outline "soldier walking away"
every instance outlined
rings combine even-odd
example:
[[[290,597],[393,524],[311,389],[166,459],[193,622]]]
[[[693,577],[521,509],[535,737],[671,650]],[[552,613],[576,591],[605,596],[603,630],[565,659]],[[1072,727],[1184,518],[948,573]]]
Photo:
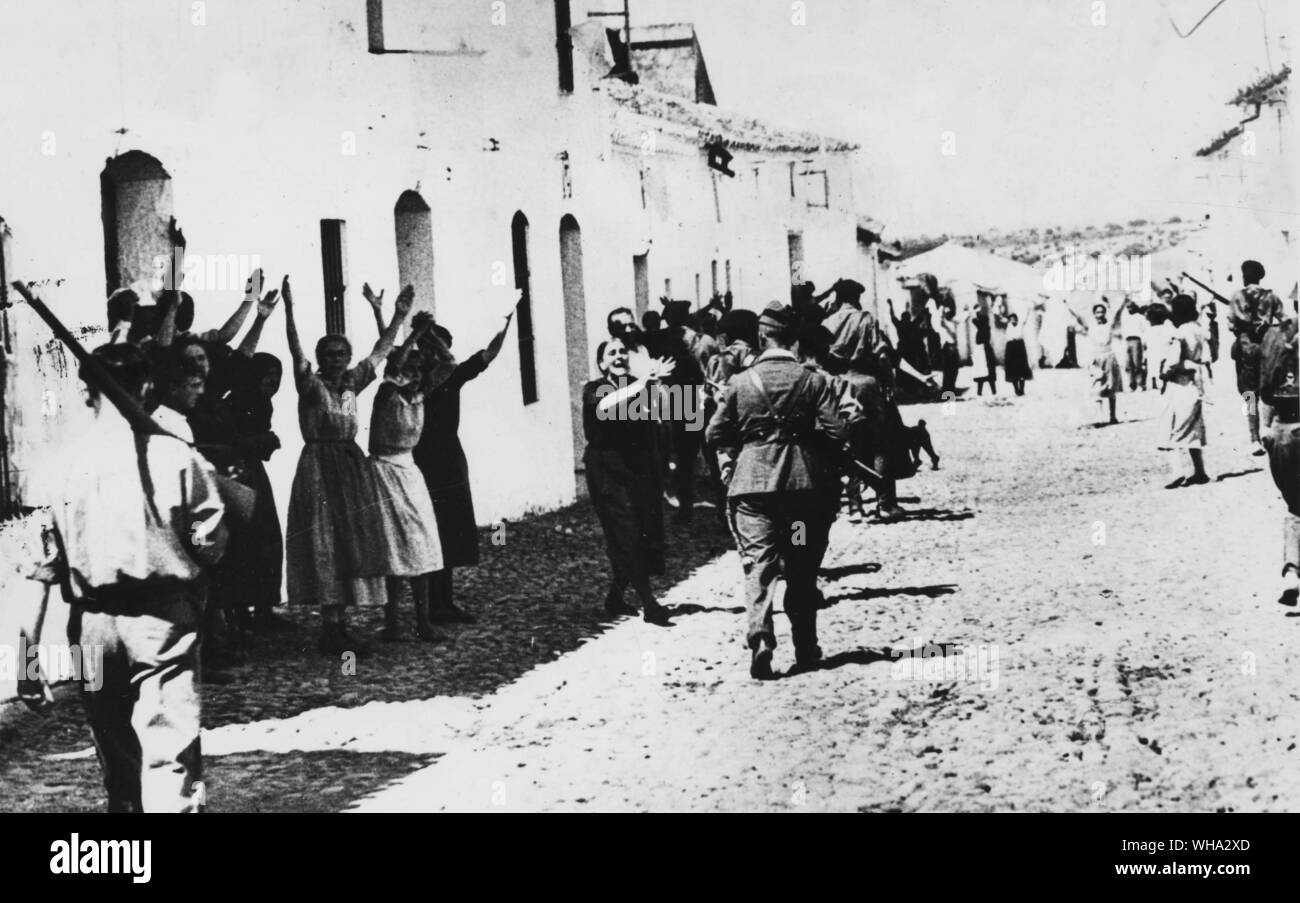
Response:
[[[1231,352],[1236,367],[1237,389],[1244,400],[1253,455],[1260,456],[1266,454],[1260,439],[1260,413],[1259,409],[1261,342],[1273,319],[1282,313],[1281,301],[1273,292],[1259,284],[1265,276],[1265,268],[1258,261],[1248,260],[1241,264],[1242,288],[1230,298],[1229,327],[1235,337]]]
[[[815,532],[824,516],[826,487],[819,483],[836,470],[826,462],[840,454],[847,437],[829,381],[803,366],[794,353],[795,321],[789,308],[771,307],[760,316],[759,329],[763,350],[751,367],[731,379],[707,431],[706,442],[718,454],[744,572],[744,590],[748,612],[746,640],[752,654],[750,676],[762,680],[773,678],[772,657],[776,644],[773,616],[773,593],[778,576],[785,578],[784,608],[790,623],[797,667],[811,667],[822,657],[816,634],[818,554]]]
[[[1261,344],[1260,393],[1263,402],[1272,407],[1274,417],[1268,432],[1263,438],[1263,444],[1268,453],[1271,473],[1287,507],[1284,523],[1283,591],[1278,601],[1284,605],[1296,607],[1300,590],[1300,399],[1297,386],[1298,355],[1300,351],[1297,340],[1297,312],[1293,298],[1291,312],[1266,333]]]
[[[70,607],[68,641],[81,649],[83,699],[107,790],[109,811],[196,811],[201,807],[200,702],[196,682],[202,597],[196,588],[204,569],[221,558],[227,543],[225,512],[212,466],[188,445],[174,436],[139,432],[105,399],[103,388],[84,366],[81,372],[93,418],[93,454],[84,454],[86,445],[66,461],[62,498],[49,510],[43,532],[45,556],[30,576],[39,583],[59,584]],[[139,348],[124,343],[99,347],[92,355],[114,383],[141,405],[149,388],[149,363]]]

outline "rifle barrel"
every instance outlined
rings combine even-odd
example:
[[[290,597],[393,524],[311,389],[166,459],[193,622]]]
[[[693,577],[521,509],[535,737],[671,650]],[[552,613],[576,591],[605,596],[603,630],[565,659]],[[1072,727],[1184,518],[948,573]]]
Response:
[[[103,394],[137,431],[153,435],[176,437],[157,423],[136,400],[126,393],[111,376],[100,362],[89,354],[77,339],[39,297],[35,296],[27,285],[16,280],[12,286],[51,329],[55,335],[71,352],[83,369],[87,379],[97,390]]]
[[[1185,271],[1180,274],[1196,285],[1209,293],[1217,300],[1223,303],[1228,304],[1232,303],[1229,299],[1203,283]]]

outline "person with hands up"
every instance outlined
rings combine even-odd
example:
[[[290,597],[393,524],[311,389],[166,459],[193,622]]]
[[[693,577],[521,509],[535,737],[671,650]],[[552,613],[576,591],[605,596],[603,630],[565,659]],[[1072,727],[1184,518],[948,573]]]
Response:
[[[428,382],[423,431],[413,451],[414,462],[424,476],[434,507],[444,566],[431,577],[430,620],[435,623],[473,623],[477,618],[454,603],[454,568],[477,565],[479,559],[478,536],[467,460],[458,435],[460,418],[461,390],[484,372],[499,355],[521,294],[516,290],[514,303],[501,328],[486,347],[463,361],[457,361],[451,350],[453,334],[437,323],[421,338],[420,346]]]
[[[431,387],[424,374],[419,343],[435,324],[431,315],[422,311],[412,320],[412,331],[406,342],[388,356],[385,377],[378,390],[371,420],[369,439],[372,466],[379,489],[380,512],[387,558],[387,600],[383,641],[399,640],[398,608],[405,582],[410,586],[416,613],[416,637],[429,643],[446,638],[435,632],[429,618],[431,574],[444,568],[434,506],[426,483],[411,454],[423,431],[425,412],[425,387]]]
[[[386,359],[414,303],[414,289],[408,285],[396,299],[394,315],[368,356],[352,366],[352,346],[344,335],[326,335],[316,345],[317,366],[314,370],[304,354],[297,329],[289,276],[284,277],[281,290],[294,378],[299,397],[299,422],[305,444],[295,474],[290,497],[286,539],[289,604],[320,604],[323,623],[319,649],[326,654],[366,654],[370,649],[346,630],[345,610],[369,593],[358,581],[386,576],[388,564],[374,472],[356,440],[358,428],[357,395],[375,380],[378,365]]]
[[[654,597],[649,577],[663,574],[664,562],[654,537],[662,534],[661,507],[655,504],[659,487],[654,450],[653,415],[658,406],[655,396],[660,390],[659,381],[672,375],[676,365],[671,359],[630,356],[622,339],[612,338],[600,344],[596,355],[601,377],[586,384],[583,390],[583,425],[587,443],[584,458],[588,491],[603,531],[613,577],[605,599],[605,612],[611,616],[637,614],[637,608],[624,600],[624,591],[630,585],[643,605],[645,621],[667,627],[669,613]]]

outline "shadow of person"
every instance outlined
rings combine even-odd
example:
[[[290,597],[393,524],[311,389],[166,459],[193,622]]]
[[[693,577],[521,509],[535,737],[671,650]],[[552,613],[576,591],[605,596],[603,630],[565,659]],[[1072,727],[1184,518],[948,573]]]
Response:
[[[958,521],[972,519],[975,515],[973,511],[967,510],[955,511],[948,509],[925,508],[927,509],[919,509],[903,510],[902,514],[890,519],[876,522],[885,525],[892,523],[933,521],[940,522]]]
[[[1230,479],[1263,472],[1263,467],[1257,467],[1239,471],[1221,474],[1214,478],[1215,483]]]
[[[783,679],[810,672],[831,670],[850,665],[865,666],[882,662],[890,662],[894,660],[887,649],[861,648],[840,652],[809,665],[794,665],[779,675]]]
[[[942,596],[954,594],[958,587],[954,584],[937,584],[928,586],[886,587],[865,587],[850,592],[827,598],[826,605],[833,605],[843,601],[860,601],[895,596],[925,596],[933,599]]]
[[[742,614],[746,613],[746,608],[742,606],[727,607],[705,606],[691,603],[676,605],[666,606],[670,617],[675,617],[703,613],[715,613]]]
[[[879,563],[872,562],[821,568],[819,577],[829,580],[838,580],[846,577],[864,574],[872,574],[880,571],[883,566]]]

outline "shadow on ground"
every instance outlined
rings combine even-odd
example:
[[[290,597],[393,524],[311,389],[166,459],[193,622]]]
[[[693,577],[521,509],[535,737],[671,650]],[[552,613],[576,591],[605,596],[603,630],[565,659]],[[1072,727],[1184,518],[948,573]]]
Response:
[[[828,656],[815,665],[806,667],[794,667],[778,676],[784,679],[793,678],[802,674],[818,671],[834,670],[846,666],[866,666],[882,662],[892,662],[894,658],[887,649],[860,648],[841,652]]]
[[[844,601],[859,601],[894,596],[925,596],[933,599],[941,596],[950,595],[957,591],[957,586],[953,584],[939,584],[926,586],[882,587],[866,587],[832,596],[826,597],[826,608]]]
[[[441,696],[475,697],[488,694],[577,646],[614,624],[602,611],[609,575],[603,538],[590,503],[584,500],[563,509],[506,523],[503,531],[480,530],[481,564],[455,572],[457,602],[479,617],[476,624],[439,626],[450,638],[443,643],[375,643],[373,656],[355,661],[355,673],[345,673],[344,663],[316,652],[320,616],[300,609],[280,610],[298,626],[294,632],[250,639],[242,663],[230,669],[231,683],[202,686],[204,728],[290,717],[321,706],[353,707],[376,701],[406,701]],[[0,811],[103,811],[103,789],[95,757],[52,761],[47,756],[91,748],[91,739],[75,685],[56,687],[56,707],[44,717],[31,714],[19,703],[0,704]],[[409,755],[317,752],[286,755],[256,752],[205,761],[214,782],[220,781],[224,762],[268,776],[247,786],[222,786],[220,808],[230,811],[331,811],[423,763]],[[731,537],[718,517],[697,516],[689,527],[667,523],[666,574],[654,583],[661,593],[731,547]],[[382,608],[353,610],[350,619],[357,635],[373,641],[382,625]],[[300,794],[275,783],[277,774],[316,773]],[[402,612],[406,632],[413,630],[413,613],[407,605]],[[678,606],[674,615],[692,614],[704,607]],[[337,800],[318,789],[341,785]],[[215,782],[208,793],[217,800]]]

